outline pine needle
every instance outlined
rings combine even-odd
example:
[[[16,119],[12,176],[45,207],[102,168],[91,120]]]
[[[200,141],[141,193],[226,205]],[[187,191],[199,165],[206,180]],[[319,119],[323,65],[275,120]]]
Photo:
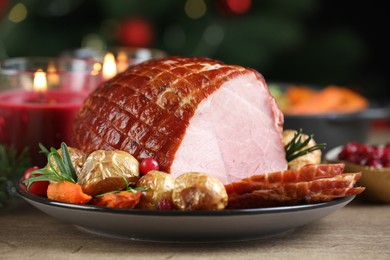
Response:
[[[0,144],[0,208],[6,200],[11,198],[15,196],[16,194],[15,184],[16,180],[20,179],[26,169],[29,168],[30,162],[29,154],[27,147],[20,152],[18,152],[16,148],[3,145]]]

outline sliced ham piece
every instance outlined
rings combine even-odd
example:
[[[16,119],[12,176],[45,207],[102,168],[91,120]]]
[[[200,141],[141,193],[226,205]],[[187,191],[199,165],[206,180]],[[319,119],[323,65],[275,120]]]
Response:
[[[256,190],[267,190],[277,188],[292,183],[305,182],[338,176],[338,175],[342,174],[345,168],[345,164],[341,163],[335,164],[320,164],[316,165],[310,164],[304,166],[298,169],[289,169],[285,171],[272,172],[272,173],[254,175],[225,185],[225,187],[229,196],[230,197],[247,193],[250,193]]]
[[[117,149],[127,151],[140,160],[147,157],[153,157],[160,163],[160,170],[169,172],[175,177],[190,171],[198,171],[212,175],[226,184],[257,174],[287,170],[287,165],[282,137],[283,116],[274,99],[271,95],[261,74],[254,70],[205,58],[168,57],[163,59],[149,61],[129,67],[126,71],[98,87],[86,100],[75,120],[71,145],[86,152],[91,152],[98,149],[112,150]]]
[[[264,174],[254,175],[236,182],[230,183],[225,186],[229,198],[227,208],[232,209],[254,208],[291,205],[307,203],[313,203],[329,201],[336,198],[359,194],[363,192],[366,188],[354,186],[361,177],[361,173],[343,173],[345,165],[341,163],[335,164],[306,165],[298,169],[292,169],[284,171]]]

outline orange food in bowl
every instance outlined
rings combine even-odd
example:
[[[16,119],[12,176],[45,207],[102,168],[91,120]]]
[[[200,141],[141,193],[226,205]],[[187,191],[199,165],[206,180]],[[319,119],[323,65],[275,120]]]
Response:
[[[292,86],[288,87],[285,93],[288,102],[287,106],[283,108],[283,113],[293,115],[302,114],[312,114],[335,113],[350,113],[359,111],[368,108],[369,104],[368,100],[364,97],[356,92],[345,87],[341,87],[333,85],[330,85],[321,90],[315,90],[305,86]]]

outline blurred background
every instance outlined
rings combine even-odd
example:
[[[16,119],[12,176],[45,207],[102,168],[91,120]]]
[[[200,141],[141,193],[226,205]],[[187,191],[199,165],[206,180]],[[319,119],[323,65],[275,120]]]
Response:
[[[374,129],[384,129],[384,134],[375,133],[375,138],[368,143],[384,140],[389,143],[390,123],[390,100],[388,63],[390,59],[388,33],[389,16],[385,1],[287,0],[110,0],[0,0],[0,60],[16,57],[48,56],[53,57],[85,47],[96,49],[108,50],[119,47],[142,47],[162,50],[169,55],[196,56],[205,56],[229,63],[253,68],[262,73],[268,83],[281,82],[322,87],[329,85],[345,86],[354,89],[370,99],[371,103],[387,109],[374,110],[375,118],[385,119],[374,121]],[[304,128],[307,133],[313,133],[320,142],[343,144],[361,134],[365,136],[370,128],[371,120],[362,120],[358,115],[352,120],[325,120],[321,117],[316,121],[303,118],[305,125],[292,117],[290,122],[296,122],[299,127],[291,127],[286,116],[284,127],[293,129]],[[16,153],[6,149],[0,145],[0,206],[7,193],[2,192],[2,186],[12,195],[12,176],[19,176],[30,165],[28,161],[23,163],[23,152],[18,158]],[[12,128],[10,135],[20,138]],[[386,112],[384,116],[378,115],[377,111]],[[7,121],[0,118],[0,124]]]
[[[372,1],[298,0],[291,1],[275,0],[174,0],[155,1],[135,0],[130,1],[112,0],[28,0],[22,1],[0,0],[0,59],[22,56],[56,56],[64,51],[82,47],[106,48],[113,46],[130,46],[156,48],[166,51],[169,55],[206,56],[226,62],[254,68],[262,73],[267,81],[303,83],[318,85],[336,84],[355,88],[371,98],[384,99],[389,97],[389,78],[388,74],[389,48],[388,31],[387,26],[389,19],[385,3]]]

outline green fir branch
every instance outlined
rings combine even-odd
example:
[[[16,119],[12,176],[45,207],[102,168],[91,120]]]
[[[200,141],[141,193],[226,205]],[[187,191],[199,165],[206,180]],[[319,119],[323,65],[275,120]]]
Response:
[[[21,178],[25,170],[29,169],[30,161],[28,149],[27,147],[20,152],[18,152],[16,148],[12,146],[6,146],[0,144],[0,207],[4,205],[5,201],[13,197],[16,197],[16,193],[15,184],[17,180]]]

